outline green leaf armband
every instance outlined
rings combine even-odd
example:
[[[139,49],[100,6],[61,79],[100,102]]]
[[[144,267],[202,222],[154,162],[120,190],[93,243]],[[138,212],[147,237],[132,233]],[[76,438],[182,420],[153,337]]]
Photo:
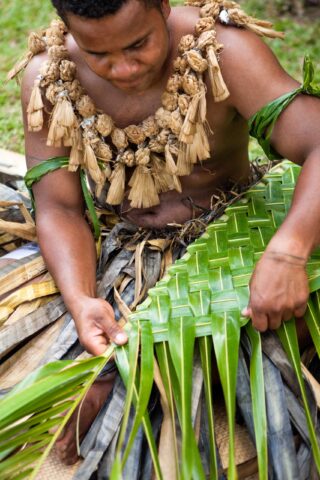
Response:
[[[67,168],[69,164],[69,157],[54,157],[38,164],[28,171],[24,178],[25,183],[30,193],[33,209],[35,209],[34,198],[32,190],[33,184],[39,181],[45,175],[61,168]],[[97,241],[100,236],[100,227],[99,220],[96,213],[92,196],[87,186],[86,176],[84,171],[81,168],[80,173],[81,186],[84,198],[89,214],[93,226],[94,236]]]
[[[304,78],[303,85],[292,91],[283,95],[264,106],[255,114],[249,119],[249,132],[251,136],[256,138],[269,159],[276,159],[283,158],[272,147],[270,143],[272,132],[275,124],[281,114],[290,103],[300,94],[305,94],[320,97],[320,87],[313,84],[314,72],[314,67],[308,55],[304,60],[304,64],[303,68]]]

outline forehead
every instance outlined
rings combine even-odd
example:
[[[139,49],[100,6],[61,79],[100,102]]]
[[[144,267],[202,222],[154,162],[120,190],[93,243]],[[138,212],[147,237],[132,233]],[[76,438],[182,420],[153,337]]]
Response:
[[[136,0],[129,0],[115,13],[111,15],[107,15],[98,19],[90,19],[72,14],[68,14],[68,26],[70,32],[80,47],[89,50],[102,51],[106,50],[110,51],[114,49],[120,48],[132,40],[132,42],[146,34],[154,28],[156,28],[163,19],[160,10],[154,7],[148,9],[143,2]]]

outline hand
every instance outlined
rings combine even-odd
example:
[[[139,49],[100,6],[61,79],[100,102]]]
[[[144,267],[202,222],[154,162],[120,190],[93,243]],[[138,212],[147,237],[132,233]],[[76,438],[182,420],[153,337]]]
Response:
[[[304,258],[280,252],[266,250],[266,251],[256,266],[250,282],[250,297],[248,306],[242,313],[243,315],[251,318],[254,327],[261,332],[271,329],[276,329],[280,327],[281,323],[295,317],[302,317],[306,310],[309,292],[307,275],[305,268],[306,261]]]
[[[127,335],[123,329],[118,324],[115,320],[113,310],[110,304],[104,300],[100,298],[85,297],[77,301],[77,306],[71,310],[76,326],[80,343],[88,352],[94,355],[100,355],[104,353],[110,341],[112,341],[119,345],[125,344],[128,339]]]

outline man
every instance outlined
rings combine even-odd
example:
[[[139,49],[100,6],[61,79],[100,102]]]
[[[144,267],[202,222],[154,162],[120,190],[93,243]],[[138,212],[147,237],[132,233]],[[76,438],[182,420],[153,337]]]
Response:
[[[79,81],[98,109],[111,116],[115,125],[121,128],[142,122],[161,106],[161,97],[173,68],[181,37],[192,33],[199,16],[199,9],[194,7],[176,7],[171,9],[167,0],[140,1],[136,0],[105,2],[53,0],[53,4],[67,25],[69,32],[66,43],[70,58],[76,64]],[[146,208],[131,208],[127,195],[120,206],[121,216],[134,224],[147,228],[161,228],[170,223],[181,224],[192,217],[193,211],[186,199],[191,198],[194,205],[208,209],[212,195],[231,182],[247,184],[249,173],[247,120],[267,103],[298,87],[298,83],[285,73],[267,46],[252,32],[216,23],[217,41],[224,45],[219,61],[223,77],[230,95],[222,102],[214,102],[208,77],[204,75],[207,92],[207,121],[213,134],[209,138],[211,158],[195,166],[191,174],[181,177],[181,192],[173,190],[161,194],[159,205]],[[287,108],[276,123],[272,136],[272,146],[280,155],[303,166],[291,209],[284,223],[270,242],[253,275],[250,286],[250,302],[244,314],[251,317],[254,326],[260,331],[279,328],[281,322],[304,314],[308,295],[308,287],[305,266],[310,253],[319,243],[320,200],[316,194],[320,179],[320,141],[318,131],[320,120],[320,100],[301,94]],[[80,342],[88,352],[98,356],[104,351],[109,339],[122,345],[128,338],[115,321],[112,307],[104,300],[96,297],[96,255],[93,237],[83,215],[84,205],[78,173],[61,169],[44,176],[33,188],[36,204],[36,219],[39,242],[46,262],[74,319]],[[70,155],[70,148],[46,146],[50,119],[47,114],[43,130],[36,132],[25,131],[27,161],[30,168],[49,158]],[[41,54],[31,61],[24,76],[22,88],[22,102],[26,126],[30,93],[47,54]],[[81,429],[86,430],[113,386],[110,377],[94,385],[94,392],[88,400],[86,423]],[[71,423],[59,445],[61,458],[70,464],[76,460],[75,444],[73,440],[75,422]]]

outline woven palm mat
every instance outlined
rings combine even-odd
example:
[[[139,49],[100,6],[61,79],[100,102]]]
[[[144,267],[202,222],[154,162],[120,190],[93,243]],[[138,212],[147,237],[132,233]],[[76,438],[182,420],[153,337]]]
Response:
[[[255,474],[258,470],[258,467],[255,447],[252,442],[245,426],[236,423],[235,432],[235,441],[236,463],[238,467],[238,478],[243,479],[252,480],[256,478]],[[227,472],[229,461],[229,437],[227,417],[226,411],[223,402],[222,397],[218,402],[214,402],[215,422],[215,426],[216,442],[219,453],[222,466],[224,471]]]
[[[80,459],[75,465],[69,466],[63,464],[59,459],[54,448],[41,468],[35,480],[71,480],[73,476],[76,472],[80,465],[81,461]]]
[[[210,226],[205,237],[210,240],[210,247],[217,247],[215,258],[210,258],[210,265],[216,265],[228,243],[231,256],[232,269],[239,273],[235,277],[236,287],[247,288],[248,283],[254,261],[258,259],[273,234],[273,227],[281,224],[290,205],[292,193],[295,186],[295,181],[300,169],[289,162],[284,162],[272,172],[272,181],[264,180],[250,191],[251,198],[249,203],[246,197],[228,209],[227,213],[231,223],[231,228],[228,232],[228,240],[223,234],[222,229],[225,223],[223,219]],[[247,475],[239,478],[248,478],[254,471],[255,454],[254,449],[245,430],[238,426],[236,430],[236,463],[245,464],[250,467]],[[41,477],[46,479],[55,478],[59,475],[64,479],[72,478],[75,467],[65,467],[60,465],[55,454],[53,452],[41,470]],[[133,317],[143,314],[150,305],[153,297],[170,283],[175,272],[181,270],[182,264],[187,259],[181,259],[171,270],[169,275],[153,289],[150,296]],[[226,434],[227,426],[224,414],[214,416],[218,419],[217,432],[217,440],[224,468],[228,464],[228,460],[224,455],[228,441]],[[187,262],[190,275],[196,270],[199,282],[203,284],[203,279],[198,271],[198,261],[201,254],[206,255],[201,250],[196,256],[194,265],[190,255],[199,243],[203,243],[203,239],[200,239],[188,247]],[[224,309],[227,307],[225,303],[226,299],[221,291],[219,295],[215,292],[215,307],[221,308],[221,302],[224,302]],[[230,308],[235,308],[236,299],[227,297],[227,301],[231,302]],[[249,237],[245,235],[248,224],[252,229]],[[211,278],[211,283],[221,282],[221,278]],[[266,218],[264,214],[266,207],[272,217]],[[244,260],[249,260],[249,268],[244,268]],[[253,251],[249,252],[245,248],[251,244]],[[183,307],[176,303],[175,308]],[[315,275],[314,280],[318,279],[319,275]],[[63,473],[56,469],[63,469]],[[244,243],[245,247],[240,248]]]

